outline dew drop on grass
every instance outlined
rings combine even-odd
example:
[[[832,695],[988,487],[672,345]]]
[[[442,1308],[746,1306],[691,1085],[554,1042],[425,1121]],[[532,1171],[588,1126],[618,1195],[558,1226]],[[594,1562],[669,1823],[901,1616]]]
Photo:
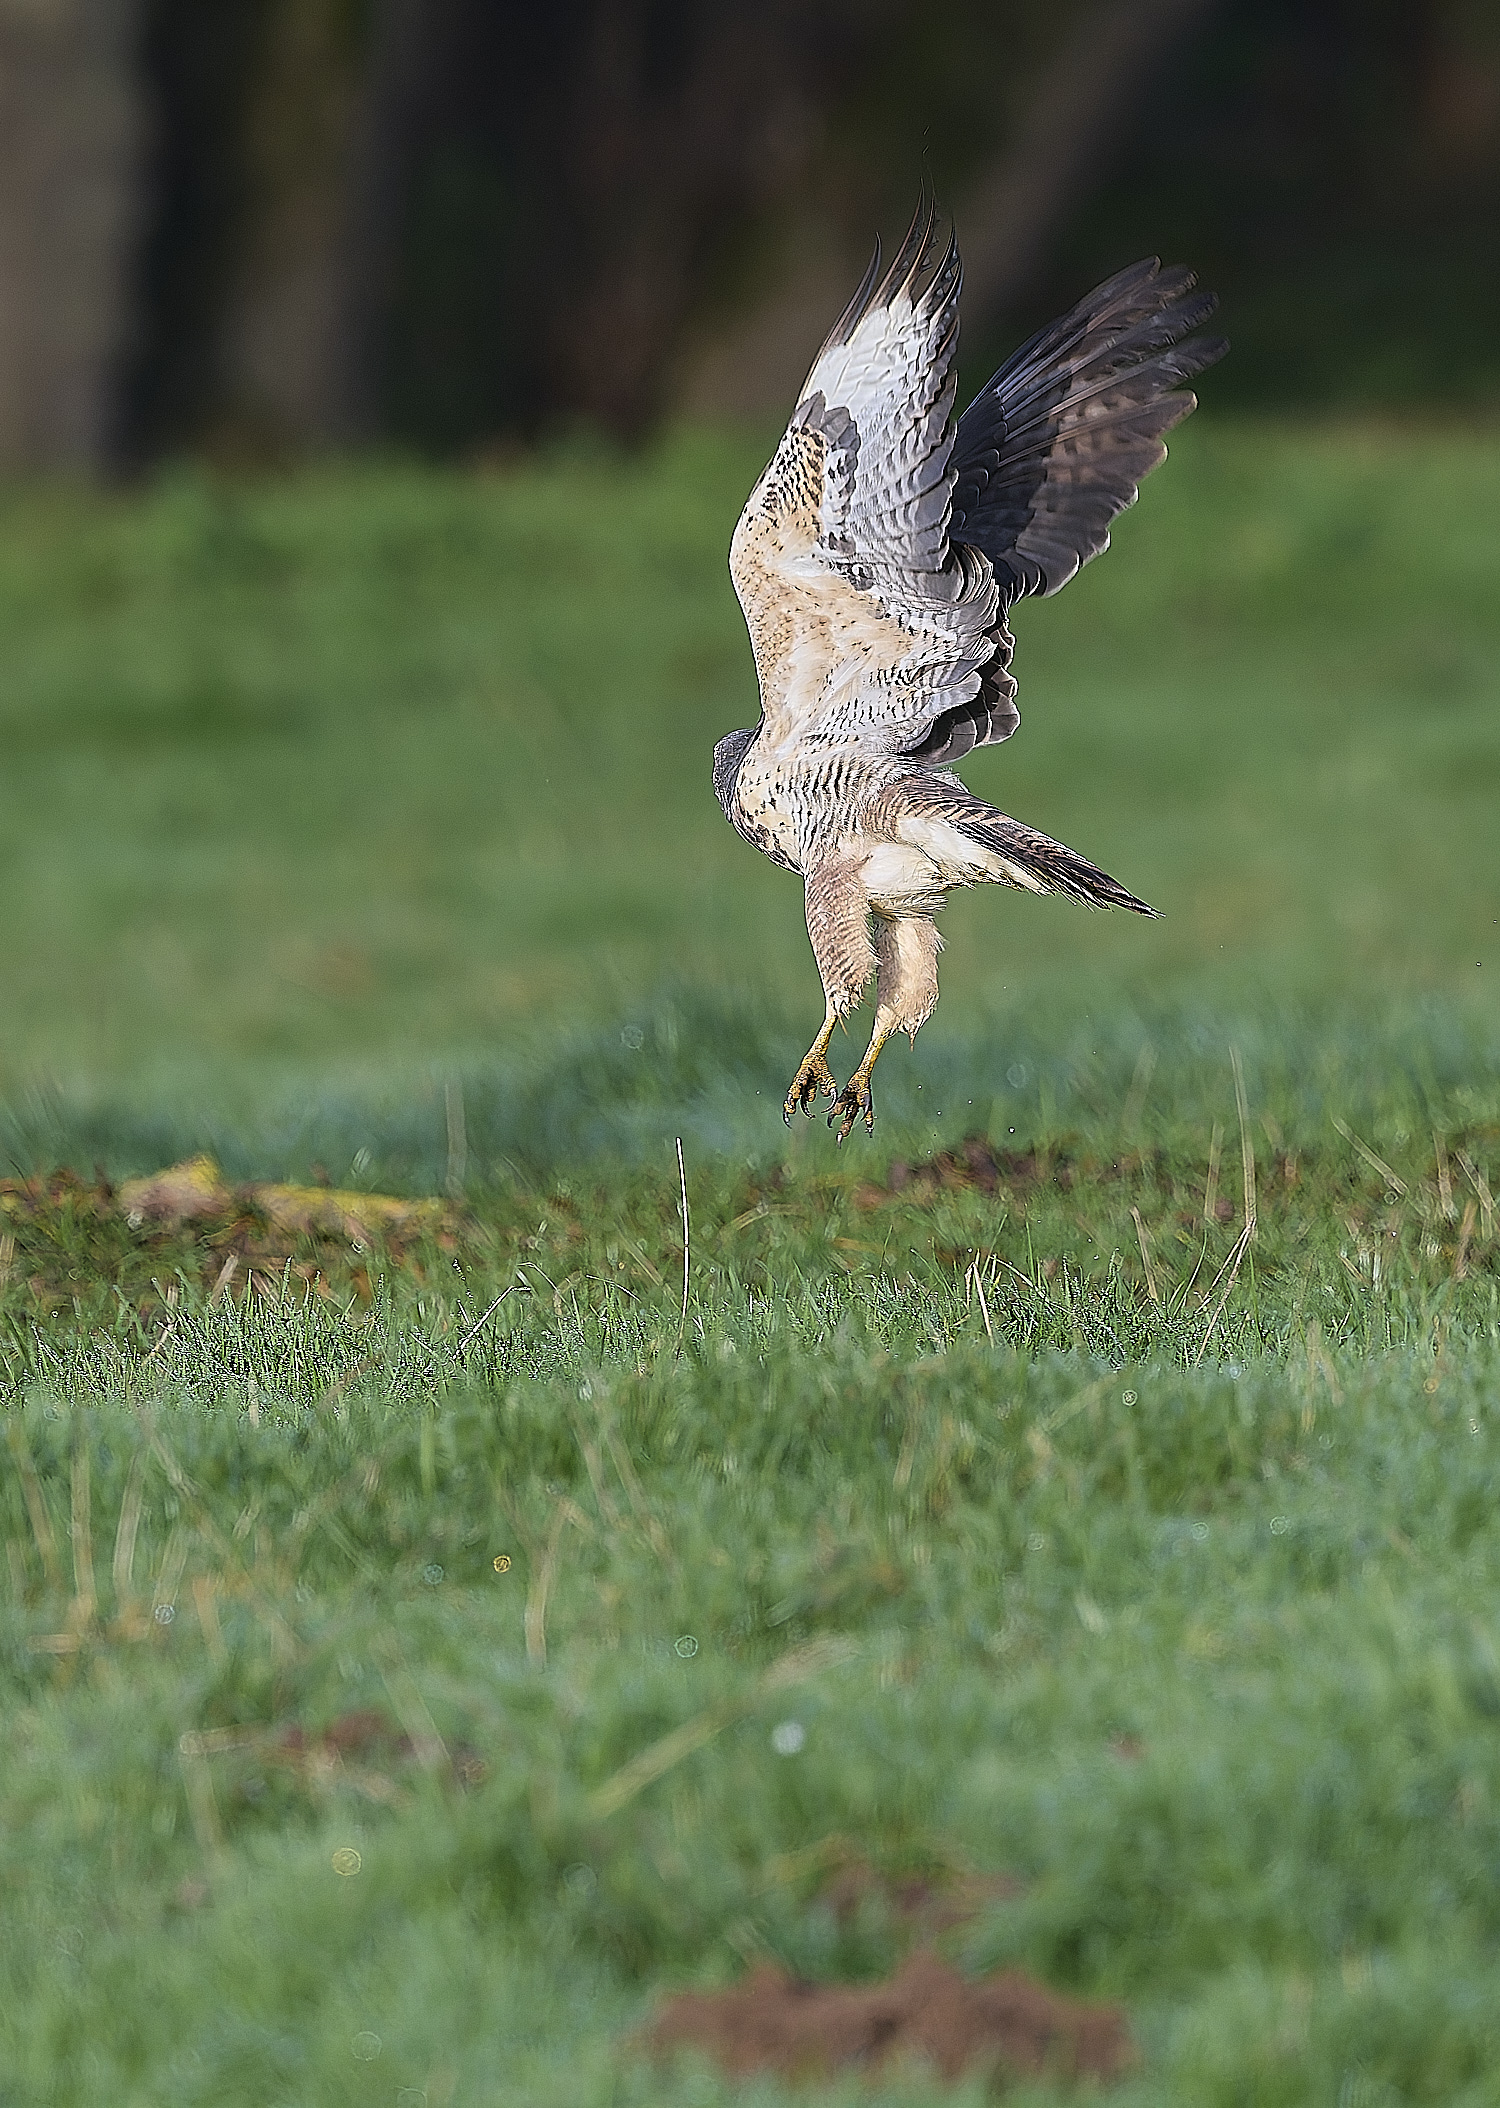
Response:
[[[681,1635],[674,1643],[676,1655],[684,1659],[689,1659],[695,1656],[699,1650],[699,1643],[693,1635]]]

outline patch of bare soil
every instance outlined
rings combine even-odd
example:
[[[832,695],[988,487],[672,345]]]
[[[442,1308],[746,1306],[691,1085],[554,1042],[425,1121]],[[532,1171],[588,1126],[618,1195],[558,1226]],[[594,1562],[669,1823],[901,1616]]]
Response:
[[[1071,1152],[1064,1149],[1011,1151],[997,1149],[984,1134],[976,1132],[965,1136],[956,1147],[914,1164],[898,1158],[891,1163],[885,1188],[868,1183],[856,1188],[855,1203],[868,1209],[897,1199],[920,1202],[946,1191],[976,1190],[988,1194],[1026,1192],[1044,1183],[1064,1192],[1073,1185],[1075,1173]]]
[[[408,1787],[413,1767],[465,1790],[481,1785],[488,1775],[488,1763],[479,1751],[466,1742],[443,1740],[429,1722],[420,1721],[405,1729],[374,1708],[347,1711],[319,1731],[309,1731],[298,1721],[276,1728],[254,1725],[219,1727],[185,1733],[179,1741],[179,1753],[189,1764],[226,1762],[240,1774],[223,1783],[228,1797],[255,1802],[265,1790],[264,1771],[276,1772],[318,1797],[347,1788],[380,1805],[404,1808],[411,1802]]]
[[[988,1903],[1017,1893],[1021,1885],[1008,1875],[890,1880],[860,1859],[840,1864],[822,1889],[819,1900],[843,1924],[869,1905],[883,1910],[917,1943],[887,1980],[878,1983],[811,1984],[767,1964],[727,1991],[679,1993],[667,2000],[638,2043],[657,2059],[694,2049],[737,2078],[768,2070],[790,2078],[818,2078],[843,2070],[875,2071],[893,2062],[926,2064],[951,2081],[981,2073],[997,2083],[1011,2077],[1111,2080],[1137,2061],[1123,2008],[1068,1999],[1017,1969],[970,1981],[936,1951],[932,1941],[973,1919]]]
[[[287,1726],[275,1738],[268,1753],[275,1760],[319,1778],[346,1771],[357,1784],[363,1775],[357,1767],[379,1764],[388,1767],[417,1762],[427,1769],[447,1771],[459,1786],[470,1787],[482,1783],[489,1769],[483,1757],[467,1743],[445,1744],[430,1734],[419,1740],[374,1708],[353,1710],[336,1718],[318,1734],[309,1734],[299,1722]]]
[[[688,2047],[705,2055],[734,2077],[769,2071],[793,2078],[815,2077],[846,2069],[876,2070],[897,2061],[927,2063],[948,2081],[972,2075],[1113,2079],[1131,2066],[1134,2054],[1123,2009],[1066,1999],[1017,1969],[970,1982],[931,1949],[911,1953],[888,1982],[865,1985],[813,1985],[799,1982],[773,1966],[757,1968],[744,1983],[722,1992],[681,1993],[668,2000],[646,2033],[645,2046],[658,2057]]]
[[[1039,1190],[1065,1195],[1081,1182],[1138,1185],[1145,1181],[1159,1186],[1169,1171],[1166,1152],[1160,1149],[1128,1150],[1111,1157],[1094,1154],[1068,1138],[1019,1150],[1000,1149],[983,1133],[973,1131],[954,1147],[914,1163],[898,1158],[890,1163],[885,1186],[863,1181],[853,1192],[855,1206],[867,1210],[897,1204],[925,1206],[944,1194],[979,1193],[1019,1206]],[[1232,1201],[1219,1202],[1220,1219],[1230,1219],[1235,1211]],[[1290,1159],[1292,1182],[1296,1174],[1295,1159]]]

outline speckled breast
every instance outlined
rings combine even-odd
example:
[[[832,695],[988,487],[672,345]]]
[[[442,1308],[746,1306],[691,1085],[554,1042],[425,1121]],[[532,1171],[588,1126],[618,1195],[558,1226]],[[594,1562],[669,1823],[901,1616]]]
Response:
[[[766,856],[788,870],[801,872],[802,866],[795,788],[791,771],[760,751],[758,741],[749,746],[738,771],[728,815],[739,832]]]

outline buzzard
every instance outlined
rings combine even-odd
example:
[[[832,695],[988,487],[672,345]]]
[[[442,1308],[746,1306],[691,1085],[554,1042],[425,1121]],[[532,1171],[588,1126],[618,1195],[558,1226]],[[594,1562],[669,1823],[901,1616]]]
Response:
[[[961,265],[955,238],[942,250],[931,205],[924,202],[884,276],[879,253],[817,357],[785,434],[748,500],[731,542],[730,569],[753,647],[763,713],[756,728],[729,733],[714,749],[713,786],[729,821],[755,848],[805,879],[807,927],[826,997],[825,1019],[784,1101],[786,1121],[827,1093],[842,1143],[861,1115],[873,1130],[872,1066],[894,1030],[913,1037],[937,1004],[938,914],[951,888],[993,882],[1149,915],[1155,911],[1082,856],[973,796],[949,766],[975,747],[1007,740],[1019,725],[1008,611],[1018,597],[1056,592],[1109,543],[1109,522],[1136,497],[1139,480],[1166,457],[1163,435],[1196,406],[1184,384],[1228,349],[1222,338],[1193,336],[1217,305],[1188,272],[1148,259],[1115,275],[1010,357],[956,422],[953,415]],[[857,1008],[872,974],[877,979],[874,1029],[864,1060],[841,1091],[826,1060],[833,1027]]]

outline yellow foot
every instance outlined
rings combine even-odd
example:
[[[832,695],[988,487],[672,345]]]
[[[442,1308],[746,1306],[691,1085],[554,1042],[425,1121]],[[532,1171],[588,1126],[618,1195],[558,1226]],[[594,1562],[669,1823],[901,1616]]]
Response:
[[[820,1092],[832,1098],[836,1096],[838,1086],[823,1055],[818,1052],[810,1052],[801,1065],[784,1103],[784,1120],[790,1125],[798,1108],[811,1117],[814,1103]]]
[[[857,1072],[838,1095],[828,1118],[830,1127],[841,1120],[838,1142],[842,1144],[852,1130],[858,1118],[862,1115],[868,1132],[873,1132],[874,1122],[873,1101],[869,1075]]]

